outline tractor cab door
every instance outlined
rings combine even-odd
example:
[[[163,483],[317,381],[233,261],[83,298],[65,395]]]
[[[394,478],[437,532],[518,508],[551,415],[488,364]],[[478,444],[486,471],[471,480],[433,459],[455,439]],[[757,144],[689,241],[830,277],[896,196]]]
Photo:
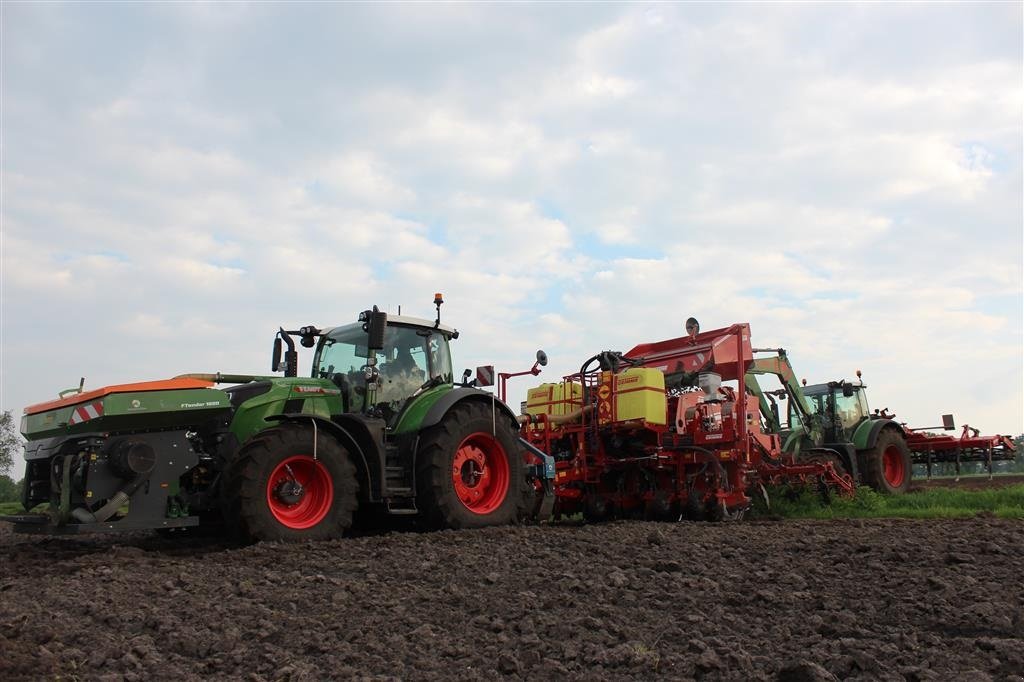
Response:
[[[377,365],[380,370],[380,386],[376,393],[375,399],[377,403],[399,404],[404,402],[423,386],[430,376],[430,366],[429,357],[425,344],[426,339],[413,328],[389,326],[385,335],[384,349],[377,351]]]
[[[857,427],[863,420],[869,418],[866,397],[860,387],[848,385],[844,387],[835,387],[828,397],[829,404],[828,409],[829,420],[827,438],[831,442],[850,442]]]
[[[389,325],[385,335],[384,347],[377,356],[380,373],[379,387],[371,399],[378,410],[392,425],[404,409],[411,404],[410,399],[432,385],[452,384],[452,369],[447,336],[435,329]]]

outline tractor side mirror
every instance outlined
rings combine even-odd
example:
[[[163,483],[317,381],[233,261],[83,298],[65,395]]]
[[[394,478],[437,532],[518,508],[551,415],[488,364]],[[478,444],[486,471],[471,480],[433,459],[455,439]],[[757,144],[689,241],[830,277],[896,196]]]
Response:
[[[854,394],[854,390],[852,384],[844,383],[842,388],[843,396],[846,397],[852,397]]]
[[[272,354],[272,362],[271,371],[274,372],[280,371],[280,367],[282,351],[282,339],[277,335],[274,340]]]
[[[380,350],[384,348],[384,340],[387,323],[387,313],[377,310],[376,306],[369,316],[366,327],[368,335],[368,348],[371,350]]]
[[[288,349],[284,352],[285,377],[293,377],[297,376],[298,362],[298,352],[296,351],[294,342],[290,334],[281,327],[275,341],[273,358],[275,365],[273,371],[280,371],[279,367],[281,347],[282,342],[286,344]]]
[[[542,350],[538,350],[536,354],[536,362],[541,366],[546,366],[548,362],[547,354]]]
[[[956,429],[954,418],[952,414],[946,414],[942,416],[943,426],[944,430],[955,430]]]

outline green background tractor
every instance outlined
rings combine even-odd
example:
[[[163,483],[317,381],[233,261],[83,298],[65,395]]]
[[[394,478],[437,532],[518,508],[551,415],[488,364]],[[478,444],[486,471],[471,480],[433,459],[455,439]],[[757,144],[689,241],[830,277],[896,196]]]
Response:
[[[901,493],[908,490],[912,476],[911,453],[907,443],[905,430],[901,424],[883,415],[869,412],[865,385],[842,380],[827,383],[804,386],[803,393],[811,403],[815,413],[823,417],[825,447],[848,452],[855,458],[860,482],[882,493]]]
[[[903,425],[883,414],[872,414],[868,408],[865,386],[859,380],[855,383],[843,380],[807,386],[799,383],[785,350],[780,348],[753,349],[761,353],[771,352],[773,356],[755,358],[746,376],[747,389],[759,399],[761,415],[767,432],[779,434],[785,451],[798,455],[816,456],[817,452],[834,452],[843,467],[857,482],[883,493],[901,493],[908,490],[912,475],[911,455]],[[764,375],[776,375],[782,384],[781,390],[763,391],[756,378]],[[782,424],[777,399],[788,399],[788,427]]]

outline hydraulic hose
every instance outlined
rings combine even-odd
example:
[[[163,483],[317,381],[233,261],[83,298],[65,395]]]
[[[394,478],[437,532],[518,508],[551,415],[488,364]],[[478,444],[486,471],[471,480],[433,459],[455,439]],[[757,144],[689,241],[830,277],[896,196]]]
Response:
[[[603,351],[585,361],[581,367],[580,374],[586,374],[590,365],[596,360],[599,364],[599,368],[604,371],[618,371],[619,366],[623,364],[628,364],[632,365],[634,362],[624,357],[620,351]]]
[[[213,383],[223,383],[240,384],[254,381],[260,378],[254,375],[224,374],[218,373],[213,374],[205,373],[190,373],[178,375],[173,378],[178,379],[184,379],[186,378],[212,382]]]
[[[714,463],[718,473],[720,481],[728,492],[731,488],[726,472],[721,462],[711,450],[695,446],[683,446],[682,449],[697,452],[705,456],[708,463]]]
[[[107,520],[116,513],[119,508],[128,503],[131,495],[149,479],[149,472],[139,475],[126,486],[111,497],[106,504],[94,512],[90,512],[86,507],[78,507],[71,512],[71,516],[80,523],[99,523]]]
[[[580,374],[583,375],[587,374],[589,366],[595,361],[601,361],[602,354],[597,355],[593,356],[584,362],[581,366],[580,370]]]

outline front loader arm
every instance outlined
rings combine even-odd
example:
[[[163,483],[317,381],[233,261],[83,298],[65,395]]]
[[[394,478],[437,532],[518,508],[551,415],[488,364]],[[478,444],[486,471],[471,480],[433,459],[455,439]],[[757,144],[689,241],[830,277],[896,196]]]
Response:
[[[749,394],[753,395],[758,399],[760,412],[770,432],[775,433],[779,433],[782,429],[780,420],[776,412],[765,393],[760,386],[756,379],[755,373],[748,372],[746,378],[746,388]]]
[[[756,375],[774,375],[779,379],[786,391],[788,397],[796,407],[805,432],[811,435],[813,440],[817,441],[816,432],[821,430],[812,405],[810,401],[804,393],[793,368],[784,349],[753,349],[762,352],[775,352],[776,356],[755,358],[747,371],[747,380],[749,384],[757,385]],[[777,431],[781,430],[781,426],[773,413],[764,415],[767,421]],[[762,396],[758,396],[761,403],[762,414],[768,405]]]

